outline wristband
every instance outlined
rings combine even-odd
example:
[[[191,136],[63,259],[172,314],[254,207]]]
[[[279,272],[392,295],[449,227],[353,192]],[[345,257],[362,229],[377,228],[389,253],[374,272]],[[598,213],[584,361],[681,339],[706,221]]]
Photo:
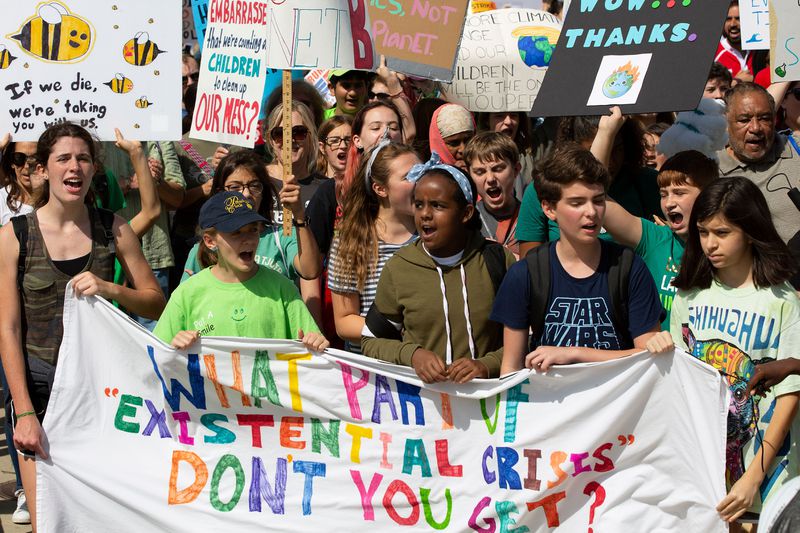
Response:
[[[36,415],[36,412],[32,410],[31,411],[27,411],[16,415],[16,418],[17,420],[23,417],[32,415]]]
[[[391,98],[395,98],[400,97],[404,95],[404,90],[401,89],[400,91],[394,94],[390,94],[389,97]]]

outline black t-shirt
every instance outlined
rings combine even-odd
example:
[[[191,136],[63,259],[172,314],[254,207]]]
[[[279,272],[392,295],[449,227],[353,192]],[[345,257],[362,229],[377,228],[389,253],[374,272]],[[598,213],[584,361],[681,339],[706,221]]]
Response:
[[[298,181],[301,188],[301,200],[305,208],[307,208],[311,199],[317,190],[321,185],[330,179],[319,174],[312,174],[306,178]],[[271,177],[270,180],[273,186],[275,193],[273,205],[273,223],[279,225],[283,224],[283,210],[278,194],[283,186],[283,181]]]
[[[336,185],[334,179],[329,179],[321,184],[312,198],[306,209],[306,213],[309,220],[309,226],[311,231],[314,236],[322,255],[327,256],[332,242],[336,225],[337,215],[337,210],[340,210],[336,197]]]

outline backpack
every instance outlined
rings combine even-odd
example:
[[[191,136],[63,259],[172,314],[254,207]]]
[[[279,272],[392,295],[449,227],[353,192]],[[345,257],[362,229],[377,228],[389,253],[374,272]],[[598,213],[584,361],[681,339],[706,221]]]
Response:
[[[24,278],[26,263],[27,252],[28,230],[27,215],[20,215],[12,218],[11,220],[13,227],[14,233],[19,243],[19,253],[17,275],[17,285],[21,291]],[[114,213],[108,210],[100,208],[90,208],[90,215],[93,210],[99,217],[110,253],[115,257],[116,249],[115,239],[113,233]],[[92,216],[92,224],[94,224],[94,220]]]
[[[621,336],[620,345],[633,345],[630,337],[628,315],[629,307],[629,284],[630,274],[634,258],[634,253],[630,248],[612,244],[606,250],[609,263],[608,284],[612,315],[612,321],[615,329]],[[529,251],[525,258],[530,280],[530,296],[528,304],[528,314],[534,342],[538,342],[543,333],[548,304],[551,298],[550,247],[555,245],[555,241],[541,245]]]

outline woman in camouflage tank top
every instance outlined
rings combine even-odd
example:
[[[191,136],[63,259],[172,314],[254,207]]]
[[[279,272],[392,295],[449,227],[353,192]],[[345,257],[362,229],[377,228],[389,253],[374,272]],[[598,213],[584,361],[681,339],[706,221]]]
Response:
[[[36,152],[37,172],[45,174],[44,192],[37,202],[35,211],[17,224],[9,224],[0,229],[0,299],[6,305],[0,317],[0,353],[14,404],[15,420],[14,443],[24,459],[19,464],[35,532],[36,474],[35,455],[47,458],[41,424],[47,403],[62,335],[61,316],[66,285],[70,280],[77,296],[100,296],[115,300],[128,311],[151,318],[158,318],[165,304],[164,297],[142,253],[138,239],[122,218],[95,209],[87,199],[94,171],[95,144],[87,130],[73,124],[65,123],[48,128],[39,139]],[[119,136],[118,145],[129,152],[137,172],[150,172],[140,143],[124,140]],[[116,253],[134,289],[113,284],[113,265]],[[16,234],[23,235],[27,233],[25,253],[20,255],[20,241]],[[24,274],[17,273],[20,259],[24,260]]]

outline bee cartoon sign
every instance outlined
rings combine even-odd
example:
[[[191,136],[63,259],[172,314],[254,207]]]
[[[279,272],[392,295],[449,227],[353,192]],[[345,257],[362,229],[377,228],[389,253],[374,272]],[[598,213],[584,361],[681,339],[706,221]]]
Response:
[[[620,105],[624,113],[637,113],[690,110],[697,106],[701,98],[729,4],[727,0],[700,2],[696,0],[573,0],[532,110],[536,116],[595,115],[607,113],[609,106]]]
[[[115,0],[100,3],[90,0],[45,0],[37,3],[29,1],[15,2],[5,6],[0,21],[0,134],[10,132],[16,141],[36,140],[46,127],[69,120],[85,127],[101,140],[114,140],[114,128],[120,128],[128,138],[144,140],[169,140],[181,138],[181,35],[179,31],[182,15],[179,3],[166,3],[155,0]]]

